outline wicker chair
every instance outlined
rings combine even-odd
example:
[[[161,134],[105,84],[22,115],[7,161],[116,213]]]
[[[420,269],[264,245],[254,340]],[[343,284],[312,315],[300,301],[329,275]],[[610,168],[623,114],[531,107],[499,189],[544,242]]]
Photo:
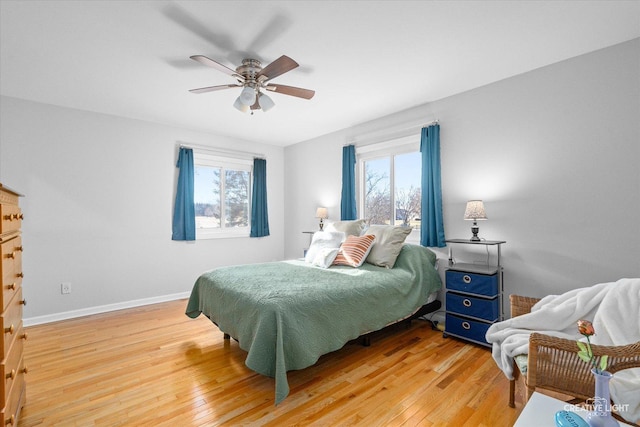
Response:
[[[578,349],[575,341],[550,336],[538,333],[532,333],[529,340],[529,350],[526,374],[522,374],[514,360],[514,379],[510,384],[509,407],[515,407],[516,383],[523,383],[526,390],[526,402],[537,388],[543,389],[571,396],[580,401],[593,397],[595,385],[593,376],[585,363],[577,355]],[[612,373],[625,369],[640,367],[640,342],[623,346],[606,346],[592,345],[592,350],[598,361],[605,354],[609,356],[607,370]],[[511,295],[510,300],[512,318],[530,312],[532,306],[540,299]]]

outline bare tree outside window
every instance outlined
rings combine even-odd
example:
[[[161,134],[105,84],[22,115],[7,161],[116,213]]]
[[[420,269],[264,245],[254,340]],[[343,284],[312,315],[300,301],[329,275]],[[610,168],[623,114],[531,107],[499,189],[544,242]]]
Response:
[[[372,224],[386,224],[410,227],[416,230],[420,228],[421,214],[421,157],[419,152],[409,152],[364,160],[362,164],[364,169],[363,189],[363,197],[364,217],[370,220]]]
[[[419,188],[412,186],[408,190],[404,189],[400,189],[396,191],[396,221],[401,221],[401,224],[395,224],[414,228],[419,226],[421,207],[421,192]]]
[[[371,224],[391,224],[392,212],[389,170],[389,158],[370,160],[365,163],[365,196],[364,203],[365,217],[370,220]]]

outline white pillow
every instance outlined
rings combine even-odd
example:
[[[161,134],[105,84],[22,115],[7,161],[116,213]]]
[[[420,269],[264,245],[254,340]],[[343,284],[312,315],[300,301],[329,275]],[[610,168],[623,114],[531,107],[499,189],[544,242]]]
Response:
[[[327,268],[331,266],[335,259],[339,251],[339,248],[322,248],[318,250],[318,251],[315,257],[311,263],[312,265],[323,268]]]
[[[330,249],[339,248],[341,243],[344,238],[344,233],[336,231],[319,231],[314,233],[311,244],[305,256],[305,262],[309,263],[313,263],[320,250],[326,248]]]
[[[328,231],[337,231],[345,233],[345,237],[351,235],[357,236],[361,236],[366,227],[367,221],[363,219],[359,220],[345,221],[337,221],[330,224],[327,226]]]
[[[381,225],[371,225],[365,234],[370,234],[375,236],[376,245],[371,250],[365,262],[375,265],[389,268],[393,268],[397,258],[401,250],[405,240],[412,230],[410,227],[391,226]]]

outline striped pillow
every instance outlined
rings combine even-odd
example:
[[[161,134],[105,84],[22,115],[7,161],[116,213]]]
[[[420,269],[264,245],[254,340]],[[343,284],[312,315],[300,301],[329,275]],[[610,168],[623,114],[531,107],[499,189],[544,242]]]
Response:
[[[375,236],[373,235],[356,236],[350,235],[346,239],[342,244],[338,253],[332,265],[342,265],[354,267],[358,267],[362,265],[367,257],[375,241]]]

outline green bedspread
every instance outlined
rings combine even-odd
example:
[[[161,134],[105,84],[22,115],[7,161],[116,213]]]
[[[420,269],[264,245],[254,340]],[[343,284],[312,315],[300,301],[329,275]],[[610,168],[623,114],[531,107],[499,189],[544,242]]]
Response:
[[[220,330],[237,339],[240,347],[248,352],[245,364],[254,371],[275,378],[275,403],[279,403],[289,394],[286,372],[314,365],[321,355],[341,348],[349,341],[365,333],[378,330],[395,321],[408,317],[424,304],[431,293],[441,288],[440,278],[435,268],[435,254],[427,248],[415,245],[404,245],[393,270],[366,264],[358,268],[335,266],[328,269],[318,268],[297,260],[218,268],[203,274],[197,279],[188,302],[186,313],[191,319],[204,314],[217,324]]]

